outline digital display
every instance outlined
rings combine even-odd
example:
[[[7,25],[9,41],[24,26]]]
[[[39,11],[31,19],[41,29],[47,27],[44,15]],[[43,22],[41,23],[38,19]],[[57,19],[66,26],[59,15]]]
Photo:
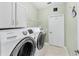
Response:
[[[29,34],[32,34],[33,33],[32,29],[30,29],[28,30]]]

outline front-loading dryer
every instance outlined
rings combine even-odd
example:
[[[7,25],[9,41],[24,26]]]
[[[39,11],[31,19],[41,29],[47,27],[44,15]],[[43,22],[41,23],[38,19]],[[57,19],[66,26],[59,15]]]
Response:
[[[31,56],[35,54],[36,48],[36,43],[33,37],[30,36],[28,31],[26,27],[26,29],[24,28],[9,28],[11,29],[7,28],[9,29],[7,29],[2,30],[1,28],[0,33],[0,55],[3,56]]]
[[[45,31],[39,27],[33,27],[35,28],[31,27],[33,28],[28,28],[28,31],[31,37],[34,38],[34,39],[36,43],[36,50],[34,55],[37,56],[39,55],[39,51],[43,48],[45,39],[45,35],[46,35]]]

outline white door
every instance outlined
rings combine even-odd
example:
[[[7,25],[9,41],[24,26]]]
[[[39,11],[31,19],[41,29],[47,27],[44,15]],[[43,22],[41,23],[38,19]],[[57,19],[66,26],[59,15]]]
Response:
[[[13,3],[9,2],[0,2],[0,28],[5,28],[14,27],[15,23],[14,25],[13,12]]]
[[[50,16],[48,22],[49,20],[49,43],[57,46],[64,46],[64,16],[62,15],[58,16]]]

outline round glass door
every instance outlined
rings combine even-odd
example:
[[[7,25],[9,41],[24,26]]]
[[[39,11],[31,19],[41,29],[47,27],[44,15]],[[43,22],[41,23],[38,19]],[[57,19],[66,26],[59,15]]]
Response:
[[[41,32],[40,32],[38,36],[37,43],[37,47],[39,50],[43,48],[44,44],[45,34]]]
[[[34,55],[36,49],[36,45],[34,40],[30,37],[27,37],[25,38],[18,43],[11,53],[10,56],[30,56]]]

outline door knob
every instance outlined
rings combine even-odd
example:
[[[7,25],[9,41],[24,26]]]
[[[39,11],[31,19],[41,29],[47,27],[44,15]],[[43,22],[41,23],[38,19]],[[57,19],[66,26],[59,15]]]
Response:
[[[53,32],[48,32],[51,33]]]

